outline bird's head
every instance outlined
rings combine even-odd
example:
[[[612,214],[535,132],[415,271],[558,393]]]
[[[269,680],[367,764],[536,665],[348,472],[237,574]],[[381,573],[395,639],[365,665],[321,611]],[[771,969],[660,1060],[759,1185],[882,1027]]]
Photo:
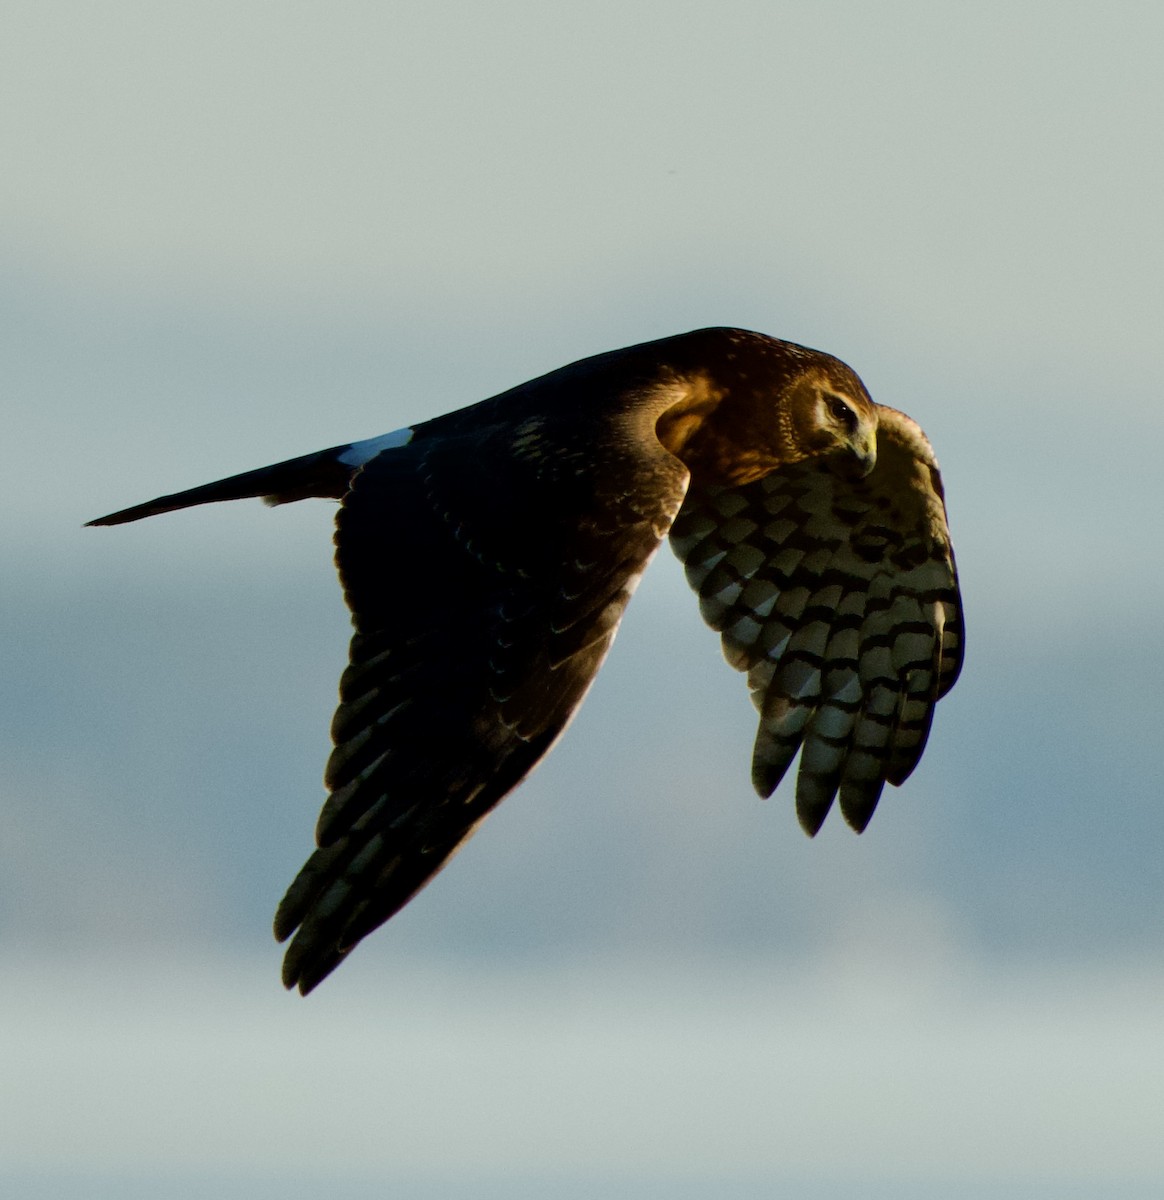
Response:
[[[824,353],[762,336],[731,331],[732,351],[710,367],[701,367],[679,377],[678,400],[663,413],[656,428],[661,443],[689,467],[694,484],[739,486],[781,467],[819,458],[840,475],[852,480],[864,479],[876,465],[878,408],[855,373],[841,361]]]
[[[786,384],[778,406],[778,454],[782,464],[820,457],[827,458],[832,469],[848,479],[863,479],[875,468],[877,455],[877,407],[856,375],[842,363],[834,360],[809,366]]]

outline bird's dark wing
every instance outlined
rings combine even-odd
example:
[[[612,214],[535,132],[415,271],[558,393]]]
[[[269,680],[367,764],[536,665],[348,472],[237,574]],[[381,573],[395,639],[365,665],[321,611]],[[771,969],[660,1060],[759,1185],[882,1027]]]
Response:
[[[859,832],[871,818],[885,781],[901,784],[922,755],[936,702],[954,685],[964,653],[961,605],[939,473],[929,443],[912,419],[879,405],[877,465],[864,481],[848,482],[819,460],[782,468],[740,487],[691,489],[670,534],[672,542],[700,599],[703,618],[721,634],[726,659],[745,672],[761,718],[751,768],[758,793],[770,796],[803,744],[796,790],[798,817],[809,834],[817,832],[838,792],[843,816]]]
[[[335,746],[325,777],[330,794],[318,822],[317,849],[291,886],[276,915],[275,932],[280,941],[295,933],[284,960],[284,982],[306,993],[335,968],[358,941],[398,911],[443,866],[489,811],[532,769],[567,725],[606,654],[630,594],[681,505],[688,472],[651,437],[610,436],[604,426],[547,432],[540,418],[435,433],[379,455],[357,473],[337,518],[337,561],[355,629],[332,730]]]

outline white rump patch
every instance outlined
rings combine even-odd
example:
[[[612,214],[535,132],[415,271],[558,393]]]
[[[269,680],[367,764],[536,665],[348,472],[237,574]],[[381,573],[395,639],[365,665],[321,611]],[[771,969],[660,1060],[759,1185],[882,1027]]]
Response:
[[[352,443],[338,458],[340,462],[354,467],[363,465],[385,450],[402,447],[408,444],[413,436],[413,428],[407,427],[377,437]]]

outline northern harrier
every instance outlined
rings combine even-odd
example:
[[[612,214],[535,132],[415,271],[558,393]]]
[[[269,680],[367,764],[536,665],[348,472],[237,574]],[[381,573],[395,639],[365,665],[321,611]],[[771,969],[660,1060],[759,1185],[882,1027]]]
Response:
[[[342,680],[315,850],[279,905],[274,928],[279,941],[295,934],[284,959],[283,982],[307,994],[360,940],[405,906],[554,744],[591,685],[644,568],[668,534],[730,665],[745,672],[760,718],[751,771],[756,791],[770,795],[800,749],[795,805],[803,828],[815,835],[836,796],[846,821],[859,832],[871,818],[885,781],[902,784],[921,757],[936,703],[954,684],[962,661],[963,625],[938,465],[926,437],[911,418],[873,402],[853,370],[829,355],[752,332],[723,328],[701,330],[588,358],[466,408],[385,436],[339,446],[139,505],[91,522],[110,526],[193,505],[254,496],[276,504],[312,497],[339,498],[336,561],[355,630]]]

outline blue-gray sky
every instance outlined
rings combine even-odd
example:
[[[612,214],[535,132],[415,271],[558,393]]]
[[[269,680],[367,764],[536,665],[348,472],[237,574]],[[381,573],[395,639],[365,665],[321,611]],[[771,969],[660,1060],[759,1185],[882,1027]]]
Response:
[[[55,1164],[54,1195],[214,1185],[225,1197],[320,1174],[358,1191],[431,1184],[442,1195],[593,1185],[627,1197],[733,1175],[745,1195],[850,1187],[965,1186],[1159,1188],[1164,1157],[1142,1118],[1164,1104],[1164,1023],[1146,997],[1159,994],[1164,892],[1159,774],[1162,437],[1161,13],[1155,5],[593,4],[566,11],[530,4],[234,4],[5,4],[0,58],[0,334],[5,396],[0,571],[0,1009],[17,1068],[0,1083],[0,1158],[24,1189]],[[201,509],[118,530],[81,530],[81,521],[153,495],[444,412],[586,354],[711,323],[745,325],[835,352],[927,430],[942,461],[968,612],[968,660],[914,779],[889,794],[861,839],[831,819],[815,843],[800,835],[786,791],[761,804],[747,782],[753,710],[668,556],[653,564],[591,698],[564,742],[441,878],[306,1003],[281,996],[268,919],[309,846],[348,623],[330,565],[330,505]],[[360,1147],[349,1160],[306,1149],[311,1128],[339,1140],[347,1123]],[[171,1127],[154,1128],[148,1098],[177,1080]],[[451,1150],[426,1131],[446,1120],[459,1130]],[[65,1110],[76,1133],[63,1151],[53,1115]],[[287,1067],[304,1056],[308,1081],[299,1095]],[[530,1139],[501,1136],[497,1105]],[[212,1070],[207,1046],[237,1047]]]

